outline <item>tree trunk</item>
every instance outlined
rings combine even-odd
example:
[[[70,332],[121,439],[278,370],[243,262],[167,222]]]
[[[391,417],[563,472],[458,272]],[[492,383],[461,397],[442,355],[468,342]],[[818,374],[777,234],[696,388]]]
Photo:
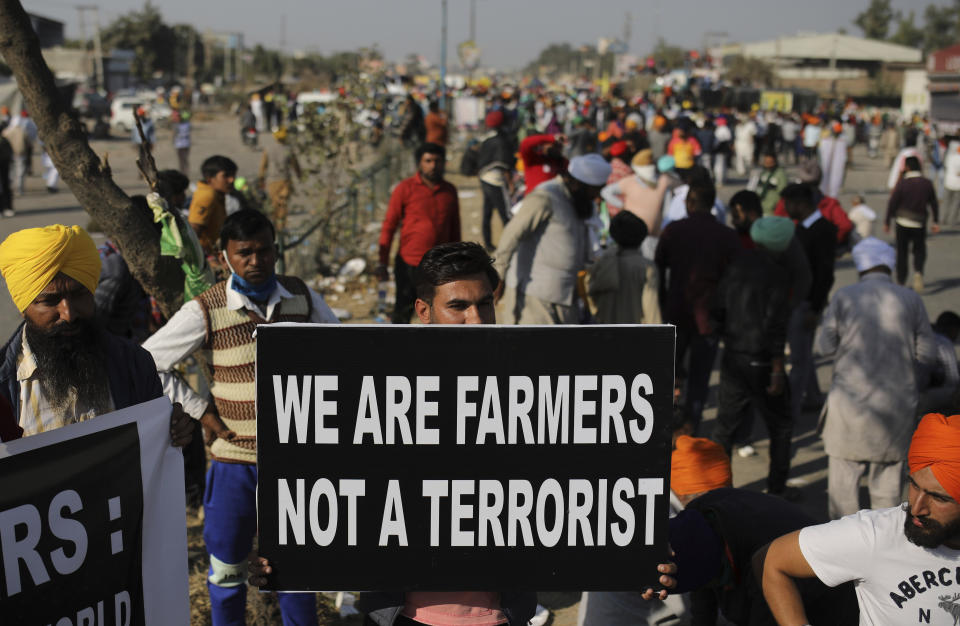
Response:
[[[184,275],[176,259],[160,256],[159,236],[149,214],[136,208],[129,197],[114,183],[108,164],[100,160],[88,144],[85,130],[60,98],[53,75],[43,59],[38,38],[19,0],[0,0],[0,55],[13,72],[28,109],[36,124],[45,148],[63,179],[85,210],[103,228],[103,232],[118,246],[133,275],[150,295],[154,296],[166,316],[172,315],[182,304]]]

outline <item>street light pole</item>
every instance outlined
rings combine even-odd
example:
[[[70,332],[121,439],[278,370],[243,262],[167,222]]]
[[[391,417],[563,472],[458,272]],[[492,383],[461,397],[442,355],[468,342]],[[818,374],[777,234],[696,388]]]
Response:
[[[476,0],[470,0],[470,28],[469,41],[476,43]]]
[[[446,87],[445,83],[447,67],[447,0],[441,0],[442,6],[442,20],[441,43],[440,81],[440,93],[439,106],[441,110],[445,110],[446,106]]]

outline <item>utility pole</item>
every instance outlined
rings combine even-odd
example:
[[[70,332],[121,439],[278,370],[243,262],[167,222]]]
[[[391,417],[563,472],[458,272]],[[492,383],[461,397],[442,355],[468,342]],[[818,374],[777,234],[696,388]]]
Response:
[[[85,25],[85,14],[83,6],[76,6],[79,22],[79,27],[81,35],[81,40],[83,43],[85,55],[87,63],[87,69],[92,70],[96,73],[91,56],[91,53],[89,49]]]
[[[476,0],[470,0],[470,12],[469,35],[469,41],[476,43]]]
[[[287,61],[286,46],[286,14],[282,14],[281,17],[280,50],[281,60],[281,78],[286,75],[287,71],[286,65]]]
[[[229,66],[231,53],[229,43],[229,36],[221,36],[223,43],[223,52],[224,56],[223,63],[223,80],[225,84],[230,82],[229,77]]]
[[[441,110],[445,110],[446,106],[446,87],[445,83],[447,66],[447,27],[448,5],[447,0],[441,0],[442,6],[442,20],[441,43],[440,80],[440,96],[439,105]]]
[[[187,68],[187,85],[190,90],[191,98],[196,86],[195,78],[196,74],[195,63],[195,55],[196,37],[192,30],[189,34]]]
[[[627,11],[625,18],[623,34],[623,43],[626,47],[628,52],[632,49],[631,45],[632,31],[632,16],[631,12]]]
[[[104,73],[102,48],[99,17],[99,7],[96,5],[75,5],[80,17],[80,25],[82,38],[86,43],[86,36],[84,16],[85,11],[93,11],[93,16],[94,36],[95,72],[97,76],[95,83],[98,90],[102,87],[106,91],[106,78]]]

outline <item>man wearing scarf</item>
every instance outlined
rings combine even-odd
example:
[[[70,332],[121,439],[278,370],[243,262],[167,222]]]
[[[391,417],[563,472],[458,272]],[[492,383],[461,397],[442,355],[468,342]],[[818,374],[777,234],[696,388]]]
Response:
[[[223,257],[232,274],[186,304],[143,346],[152,353],[166,392],[173,398],[181,399],[188,413],[199,419],[207,430],[212,459],[207,477],[207,491],[204,498],[204,539],[211,560],[208,583],[214,625],[242,623],[245,610],[244,562],[256,531],[256,488],[255,329],[258,324],[282,322],[334,323],[338,321],[323,299],[297,278],[275,275],[276,250],[274,225],[261,213],[245,209],[229,216],[222,226],[220,241]],[[197,395],[172,371],[175,365],[199,349],[211,351],[213,403]],[[279,603],[286,623],[316,624],[315,598],[313,594],[280,594]]]
[[[133,343],[107,332],[96,317],[94,295],[101,269],[99,253],[88,233],[78,226],[53,225],[47,227],[26,229],[11,234],[0,245],[0,269],[12,298],[24,321],[0,352],[0,399],[10,406],[15,428],[0,426],[4,441],[22,434],[28,436],[83,421],[160,397],[162,392],[151,356]],[[171,436],[174,446],[181,447],[190,441],[193,425],[176,404],[171,414]]]
[[[810,624],[799,600],[796,579],[817,578],[830,587],[854,580],[861,614],[860,624],[897,624],[918,623],[953,626],[957,622],[960,555],[960,415],[927,414],[921,421],[913,435],[909,451],[909,488],[907,502],[889,508],[861,511],[838,520],[792,532],[774,541],[767,552],[762,573],[763,593],[779,624]],[[912,422],[912,414],[904,414],[904,422]]]

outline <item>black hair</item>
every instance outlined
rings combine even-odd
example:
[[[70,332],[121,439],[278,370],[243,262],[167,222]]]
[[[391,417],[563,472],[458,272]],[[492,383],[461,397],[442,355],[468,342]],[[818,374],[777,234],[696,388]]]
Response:
[[[188,178],[178,170],[170,169],[158,171],[158,186],[157,191],[169,204],[172,197],[180,193],[184,193],[189,186],[190,182]],[[170,207],[178,209],[182,207]]]
[[[781,197],[785,203],[792,202],[802,203],[805,207],[814,207],[814,193],[813,188],[809,185],[801,183],[787,185],[781,193]]]
[[[915,156],[908,156],[904,161],[905,168],[910,171],[921,171],[921,164],[919,159]]]
[[[712,178],[709,170],[702,166],[699,165],[695,165],[687,170],[677,170],[682,181],[687,184],[690,185],[712,184]]]
[[[427,142],[420,145],[416,148],[414,154],[415,158],[415,162],[418,166],[423,156],[425,153],[439,156],[443,161],[447,155],[444,146],[434,143]]]
[[[420,263],[414,270],[414,285],[417,297],[431,304],[437,287],[475,274],[484,274],[490,283],[491,289],[496,289],[501,279],[493,267],[491,258],[482,246],[475,242],[454,242],[436,245],[423,256]]]
[[[934,325],[935,330],[944,334],[950,335],[953,339],[960,331],[960,316],[956,313],[952,311],[945,311],[939,315]]]
[[[241,209],[226,218],[222,226],[220,234],[220,246],[222,250],[226,250],[228,241],[248,241],[267,228],[271,234],[271,239],[275,239],[276,231],[271,221],[262,213],[253,209]]]
[[[228,175],[235,174],[238,170],[236,163],[227,157],[220,155],[214,155],[206,159],[201,166],[201,172],[202,176],[205,181],[216,176],[220,172],[226,172]]]
[[[429,104],[429,110],[432,112],[439,112],[439,105],[438,101],[434,100],[431,100]]]
[[[729,207],[740,206],[743,213],[751,215],[762,216],[763,211],[760,199],[756,192],[749,190],[741,190],[733,195],[729,202]]]
[[[149,216],[152,225],[154,229],[158,234],[162,232],[162,224],[154,221],[153,218],[153,212],[148,203],[146,196],[139,194],[130,196],[131,203],[136,210]]]
[[[690,184],[687,198],[695,198],[697,210],[703,212],[709,212],[713,208],[716,198],[716,191],[715,187],[711,181],[696,180]]]
[[[645,222],[640,218],[631,212],[622,210],[610,221],[609,230],[610,235],[619,247],[627,249],[634,249],[639,247],[647,237],[648,233],[648,228]]]

